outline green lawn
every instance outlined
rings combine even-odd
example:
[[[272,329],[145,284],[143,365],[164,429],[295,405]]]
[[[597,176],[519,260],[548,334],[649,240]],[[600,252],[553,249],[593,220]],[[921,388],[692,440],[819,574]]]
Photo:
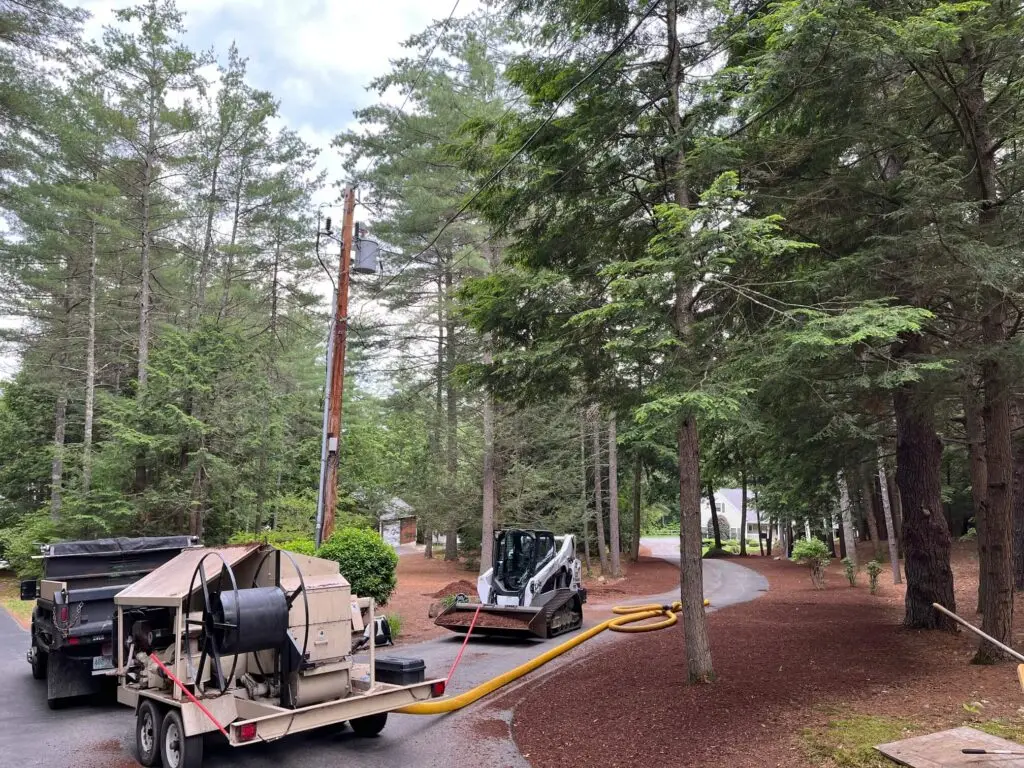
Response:
[[[29,626],[34,605],[34,601],[22,601],[19,597],[20,592],[19,581],[13,577],[5,576],[0,578],[0,606],[15,618],[23,626]]]

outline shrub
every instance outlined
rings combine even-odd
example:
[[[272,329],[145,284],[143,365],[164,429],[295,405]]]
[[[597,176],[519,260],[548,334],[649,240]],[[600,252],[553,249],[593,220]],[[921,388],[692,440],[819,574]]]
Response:
[[[375,531],[356,528],[343,528],[335,533],[321,546],[317,556],[338,562],[341,574],[350,582],[353,596],[372,597],[379,604],[386,604],[396,586],[396,571],[398,557],[394,550]]]
[[[977,528],[971,528],[958,538],[960,542],[968,542],[973,541],[977,539]]]
[[[881,564],[877,560],[873,560],[868,563],[866,567],[869,579],[869,588],[871,594],[875,594],[878,586],[878,579],[880,574],[883,569]]]
[[[55,540],[58,536],[57,526],[51,521],[48,514],[43,513],[22,518],[18,524],[9,528],[0,529],[0,551],[10,563],[10,568],[20,576],[26,578],[42,576],[42,561],[33,557],[40,555],[40,544]]]
[[[792,560],[796,563],[809,566],[812,583],[818,589],[823,589],[825,585],[825,569],[832,559],[832,555],[825,543],[813,538],[809,540],[802,539],[794,543],[792,553]]]
[[[386,617],[391,633],[392,641],[397,640],[401,632],[402,622],[400,615],[396,613],[389,613]]]
[[[849,557],[846,557],[841,560],[844,570],[844,574],[848,581],[851,587],[855,586],[859,568]]]
[[[315,543],[312,539],[306,538],[297,538],[290,541],[283,542],[277,545],[280,549],[299,554],[312,556],[316,555]]]

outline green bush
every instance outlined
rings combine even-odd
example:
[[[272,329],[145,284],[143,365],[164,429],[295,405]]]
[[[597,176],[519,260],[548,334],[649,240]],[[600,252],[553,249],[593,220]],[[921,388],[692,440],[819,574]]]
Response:
[[[959,542],[966,542],[975,541],[977,538],[977,528],[971,528],[965,533],[959,537]]]
[[[829,549],[825,543],[818,539],[800,539],[794,543],[791,558],[795,563],[809,566],[812,583],[818,589],[823,589],[825,585],[825,569],[831,561],[833,553]]]
[[[875,594],[877,590],[879,576],[883,569],[881,564],[877,560],[873,560],[868,563],[866,567],[869,579],[869,589],[871,594]]]
[[[386,618],[391,631],[392,641],[397,640],[400,635],[402,625],[402,621],[400,615],[396,613],[391,613],[386,615]]]
[[[316,555],[315,543],[312,539],[306,538],[299,538],[284,542],[277,545],[280,549],[299,554],[312,556]]]
[[[42,561],[32,557],[40,555],[40,545],[57,539],[59,532],[47,513],[24,517],[17,525],[0,530],[0,554],[9,561],[11,570],[15,571],[21,577],[28,578],[42,576]]]
[[[841,560],[844,569],[844,573],[851,587],[855,586],[859,569],[856,563],[855,563],[848,557]]]
[[[386,604],[395,588],[398,557],[393,548],[385,542],[375,531],[356,528],[343,528],[335,533],[321,547],[316,556],[336,561],[342,574],[350,583],[353,595],[364,597],[373,597],[378,604]]]

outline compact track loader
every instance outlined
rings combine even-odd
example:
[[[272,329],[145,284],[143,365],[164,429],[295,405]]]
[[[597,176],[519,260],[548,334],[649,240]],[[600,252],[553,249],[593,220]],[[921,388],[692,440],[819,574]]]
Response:
[[[478,602],[460,594],[436,619],[435,624],[465,634],[472,627],[473,634],[509,637],[553,637],[580,628],[582,624],[582,606],[586,599],[586,590],[582,587],[581,566],[575,551],[575,537],[571,535],[557,536],[548,531],[507,529],[495,533],[492,567],[478,578]]]

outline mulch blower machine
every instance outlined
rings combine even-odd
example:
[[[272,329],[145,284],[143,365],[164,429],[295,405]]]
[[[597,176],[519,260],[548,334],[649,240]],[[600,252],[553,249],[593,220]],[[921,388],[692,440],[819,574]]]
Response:
[[[517,638],[551,638],[582,627],[582,606],[586,599],[586,591],[582,584],[582,567],[577,557],[574,535],[555,536],[550,531],[507,529],[495,533],[492,567],[479,577],[477,585],[479,603],[464,595],[457,595],[451,604],[436,617],[435,624],[460,633],[472,632],[480,635]]]

